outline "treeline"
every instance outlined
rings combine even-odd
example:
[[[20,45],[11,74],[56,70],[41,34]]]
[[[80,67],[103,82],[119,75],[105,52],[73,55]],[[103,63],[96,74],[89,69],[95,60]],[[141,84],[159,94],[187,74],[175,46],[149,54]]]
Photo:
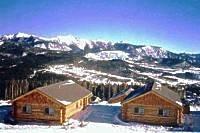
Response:
[[[69,78],[63,75],[59,75],[52,73],[36,73],[36,74],[33,78],[25,79],[17,79],[7,80],[4,82],[0,82],[1,85],[0,90],[0,99],[9,100],[13,99],[27,92],[39,87],[44,86],[55,83],[61,81],[69,79]]]
[[[29,91],[29,83],[27,79],[21,80],[13,80],[15,79],[8,81],[5,82],[6,89],[5,87],[4,98],[5,99],[14,99],[14,98],[23,94]]]
[[[76,79],[72,77],[68,77],[65,75],[61,75],[53,73],[43,72],[37,72],[34,76],[33,78],[25,79],[19,79],[15,80],[15,79],[10,80],[6,80],[5,82],[0,81],[0,99],[3,99],[8,100],[13,99],[34,89],[39,87],[44,86],[55,83],[61,81],[70,79],[74,81],[82,86],[86,88],[92,92],[94,96],[96,96],[103,100],[109,100],[112,96],[117,94],[122,91],[127,89],[130,88],[136,89],[140,87],[141,86],[133,85],[129,85],[125,83],[118,85],[120,84],[109,84],[111,83],[104,84],[100,84],[94,83],[87,81],[79,81],[79,79]],[[183,97],[184,93],[183,91],[178,91],[180,87],[171,88],[171,89],[179,93],[179,95]],[[153,80],[149,79],[145,82],[153,82],[151,81]],[[198,90],[197,94],[199,95],[199,89],[194,89],[195,91]],[[187,88],[188,91],[188,88],[192,88],[189,86]]]
[[[99,84],[93,83],[86,81],[80,81],[77,79],[70,78],[66,76],[52,73],[36,73],[36,75],[31,79],[27,79],[17,80],[13,79],[5,82],[5,86],[4,84],[5,89],[0,89],[1,95],[0,94],[0,99],[3,99],[8,100],[13,99],[34,89],[39,87],[44,86],[55,83],[61,81],[71,79],[73,80],[82,86],[83,86],[92,92],[94,96],[97,96],[103,100],[108,100],[109,98],[123,90],[127,89],[131,87],[133,88],[137,88],[140,86],[130,85],[125,84],[127,83],[120,84],[122,85],[114,84]]]
[[[81,82],[80,83],[80,84],[92,92],[94,96],[96,96],[103,100],[109,100],[109,98],[110,98],[114,95],[119,93],[120,92],[129,88],[132,88],[135,89],[140,87],[136,85],[129,85],[125,83],[118,85],[120,84],[109,84],[111,83],[104,84],[100,84],[92,83],[88,81],[83,81]]]

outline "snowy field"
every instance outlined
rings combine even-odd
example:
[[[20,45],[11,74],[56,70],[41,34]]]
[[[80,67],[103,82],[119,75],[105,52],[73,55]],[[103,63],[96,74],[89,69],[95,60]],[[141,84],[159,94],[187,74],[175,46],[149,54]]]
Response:
[[[141,75],[146,76],[155,80],[161,83],[166,83],[173,86],[177,86],[179,84],[200,84],[200,81],[198,80],[186,79],[175,76],[175,74],[181,74],[188,73],[195,74],[199,75],[200,73],[200,72],[199,68],[196,68],[192,67],[187,70],[184,70],[180,68],[172,68],[174,69],[167,67],[160,67],[154,64],[142,63],[137,62],[130,60],[124,60],[128,63],[129,63],[130,68],[129,70],[137,74]],[[143,72],[141,72],[137,70],[136,71],[134,66],[139,66],[141,68],[151,69],[157,71],[161,71],[157,73],[149,71]],[[162,76],[164,72],[170,74],[167,76]],[[168,78],[172,80],[165,79]],[[169,75],[173,75],[174,76],[169,76]]]
[[[118,75],[114,75],[107,73],[99,71],[93,70],[89,70],[85,68],[81,67],[77,67],[72,64],[67,65],[67,64],[65,65],[54,65],[50,66],[42,71],[47,72],[52,72],[57,74],[61,74],[76,77],[74,78],[78,78],[83,81],[89,81],[93,83],[96,83],[101,84],[99,83],[106,84],[108,83],[113,84],[122,84],[124,82],[128,83],[126,84],[130,84],[143,85],[138,82],[134,81],[132,78],[119,76]]]
[[[192,67],[187,70],[183,70],[179,68],[175,68],[163,67],[155,65],[154,63],[152,64],[138,62],[125,56],[123,56],[119,58],[121,59],[123,57],[125,62],[129,64],[129,68],[128,69],[134,74],[141,76],[145,78],[151,78],[161,83],[166,83],[172,86],[183,85],[189,85],[196,84],[200,85],[200,81],[197,79],[186,79],[183,77],[177,76],[177,74],[183,74],[188,73],[196,75],[196,77],[200,77],[200,72],[199,68],[196,68]],[[141,86],[143,84],[142,83],[138,81],[133,79],[131,76],[127,77],[123,77],[118,75],[114,75],[107,73],[99,71],[94,70],[90,70],[82,67],[78,67],[73,64],[67,64],[63,65],[51,65],[46,68],[47,69],[40,70],[38,71],[51,72],[58,74],[62,74],[75,77],[76,78],[80,78],[78,79],[83,80],[99,84],[108,84],[106,83],[115,84],[122,84],[124,81],[128,84],[132,84]],[[105,54],[103,57],[97,54],[99,59],[105,60],[109,60],[117,58],[122,55],[115,54],[119,52],[120,51],[116,51],[113,53],[105,56]],[[91,56],[90,54],[86,56],[89,60],[90,58],[88,57],[96,57],[92,54]],[[145,70],[147,71],[141,71],[140,69],[136,69],[136,68],[140,68]],[[108,53],[109,51],[104,52],[102,53]],[[163,73],[168,74],[163,76]],[[78,62],[81,63],[82,61]]]
[[[91,104],[89,107],[82,111],[78,113],[68,122],[61,126],[62,125],[47,125],[39,123],[20,123],[16,125],[9,125],[1,123],[0,124],[0,133],[28,133],[26,132],[37,133],[42,132],[55,133],[59,132],[64,133],[100,133],[104,132],[117,133],[122,133],[143,132],[160,132],[177,131],[181,131],[184,129],[182,128],[177,128],[158,126],[153,126],[144,124],[136,123],[126,123],[121,121],[118,117],[120,110],[120,104],[109,104],[106,102],[100,102],[102,103],[95,104]],[[195,116],[194,122],[193,126],[195,126],[199,127],[200,115],[198,112]],[[6,112],[5,105],[5,104],[0,104],[0,113],[1,115],[3,110]],[[193,109],[197,112],[198,108],[194,107]],[[192,131],[200,131],[200,130],[195,130]]]

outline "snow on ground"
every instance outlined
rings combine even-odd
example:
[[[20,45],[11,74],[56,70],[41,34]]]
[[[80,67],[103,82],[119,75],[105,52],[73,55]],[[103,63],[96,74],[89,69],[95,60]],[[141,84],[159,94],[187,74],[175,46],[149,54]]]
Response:
[[[55,51],[69,51],[72,49],[68,46],[63,44],[63,45],[58,44],[54,43],[50,43],[47,45],[46,45],[43,43],[39,44],[38,44],[33,47],[43,48],[41,49],[47,49]]]
[[[114,75],[106,73],[99,71],[93,70],[89,70],[82,67],[76,67],[72,65],[74,64],[71,64],[67,65],[54,65],[47,67],[49,68],[44,69],[44,71],[52,72],[58,74],[62,74],[75,77],[76,78],[80,78],[80,80],[91,81],[89,82],[99,83],[108,84],[106,83],[115,84],[122,84],[123,82],[127,82],[128,84],[132,84],[131,83],[139,85],[139,83],[135,82],[132,78],[119,76],[118,75]]]
[[[173,71],[171,72],[175,71],[175,69],[164,67],[160,67],[156,65],[152,65],[147,63],[144,63],[134,62],[130,60],[126,60],[127,63],[134,64],[144,68],[150,69],[163,71],[165,72],[169,72]]]
[[[190,106],[190,109],[191,113],[189,115],[189,119],[190,117],[189,121],[191,126],[193,130],[193,131],[197,131],[200,132],[200,106]]]
[[[158,77],[162,75],[162,73],[159,73],[155,74],[157,73],[146,72],[142,72],[132,69],[128,69],[131,71],[144,76],[149,76]]]
[[[200,69],[198,68],[192,67],[187,70],[186,70],[175,68],[164,67],[155,65],[154,63],[150,64],[140,62],[136,61],[129,57],[127,53],[120,51],[102,51],[98,53],[90,53],[85,56],[87,58],[97,60],[106,60],[119,59],[123,60],[128,63],[129,67],[130,67],[129,70],[138,75],[142,76],[146,78],[151,78],[161,83],[166,83],[172,86],[174,86],[186,84],[200,84],[200,81],[198,80],[185,79],[180,77],[177,77],[176,74],[183,73],[191,73],[195,74],[200,75]],[[139,85],[139,86],[143,85],[142,82],[138,81],[138,82],[132,78],[130,77],[124,77],[117,75],[113,75],[108,73],[100,72],[102,71],[91,70],[81,67],[77,67],[72,64],[68,64],[64,65],[52,65],[45,69],[43,70],[45,71],[52,72],[58,74],[63,74],[77,78],[78,78],[83,81],[83,80],[88,81],[99,84],[108,84],[106,83],[115,84],[121,84],[125,82],[128,84]],[[138,67],[148,69],[150,69],[146,71],[147,72],[136,69]],[[163,73],[168,73],[168,75],[163,76]],[[81,60],[79,63],[83,61]],[[155,72],[153,71],[151,70],[155,70]]]
[[[198,80],[191,80],[187,79],[179,78],[175,76],[165,76],[163,77],[174,79],[176,79],[178,83],[182,83],[191,84],[200,84],[200,81]]]
[[[107,83],[114,84],[121,84],[124,82],[128,83],[129,84],[142,85],[141,83],[136,81],[130,77],[124,77],[107,73],[101,72],[102,71],[91,70],[85,69],[87,68],[73,66],[73,64],[71,65],[52,65],[45,69],[45,71],[48,71],[53,72],[59,74],[65,74],[69,76],[72,76],[81,80],[83,80],[97,83],[102,84],[100,83],[107,84]],[[198,80],[185,79],[178,77],[174,75],[170,76],[169,75],[163,76],[162,76],[164,71],[165,72],[171,74],[184,73],[188,72],[197,74],[200,73],[200,71],[197,69],[192,68],[187,70],[173,69],[172,68],[156,67],[153,65],[142,63],[135,62],[130,60],[126,60],[127,63],[129,63],[129,70],[139,75],[151,78],[157,81],[162,83],[166,83],[172,86],[176,86],[179,84],[200,84],[200,81]],[[135,65],[149,69],[153,69],[159,72],[157,72],[157,73],[149,71],[147,72],[142,72],[135,69]]]
[[[34,45],[34,47],[42,48],[43,49],[47,49],[45,44],[43,43],[39,43],[41,44]]]
[[[200,111],[200,106],[190,106],[190,111]]]
[[[144,46],[136,49],[138,53],[142,54],[144,57],[145,55],[150,56],[156,58],[167,58],[167,51],[162,48],[155,48],[151,46]]]
[[[129,54],[122,51],[100,51],[102,52],[94,53],[89,53],[85,55],[86,58],[94,60],[110,60],[117,59],[124,60],[129,58],[128,56]]]
[[[0,100],[0,106],[2,106],[11,105],[10,100]]]
[[[108,104],[108,103],[104,101],[99,103],[91,104],[85,109],[81,111],[75,115],[67,122],[63,125],[51,125],[39,123],[31,122],[20,122],[20,123],[16,125],[12,125],[4,124],[0,122],[0,133],[25,133],[29,132],[34,133],[44,132],[53,133],[64,133],[68,132],[73,133],[100,133],[104,132],[117,133],[123,133],[144,132],[158,132],[179,131],[183,131],[184,128],[177,128],[160,126],[156,126],[138,123],[135,122],[129,123],[124,122],[119,119],[120,107],[121,107],[119,103],[113,104]],[[189,118],[191,123],[192,121],[192,131],[200,131],[200,125],[199,127],[200,119],[200,113],[196,110],[195,106],[195,111],[190,114],[187,118],[188,120]],[[5,107],[0,105],[0,114],[2,115],[3,110],[7,110],[6,109]],[[0,103],[4,103],[2,105],[8,102],[0,101]],[[200,109],[198,106],[198,110]],[[2,119],[1,116],[0,119]]]
[[[17,37],[15,38],[20,38],[24,37],[25,38],[30,38],[28,37],[33,36],[25,33],[19,32],[13,36]]]
[[[49,50],[62,51],[71,51],[71,48],[67,45],[62,45],[54,43],[49,43],[48,48]]]
[[[187,70],[179,69],[175,70],[177,71],[172,72],[172,74],[185,73],[191,73],[196,74],[200,74],[200,69],[199,71],[196,67],[196,70],[195,68],[191,68]]]
[[[143,63],[134,62],[130,60],[127,60],[125,61],[130,64],[128,65],[132,68],[129,68],[129,70],[139,75],[141,75],[146,76],[155,80],[162,83],[166,83],[173,86],[177,86],[179,84],[200,84],[200,81],[198,80],[194,80],[181,78],[174,76],[168,76],[170,75],[163,76],[161,75],[165,72],[174,75],[180,73],[187,73],[200,74],[200,72],[198,68],[189,68],[188,70],[176,69],[169,68],[163,67],[159,67],[151,64]],[[149,71],[150,72],[141,72],[135,69],[134,65],[136,65],[142,68],[152,69],[161,72],[157,72],[157,73]],[[169,80],[170,79],[172,80]]]
[[[192,67],[186,70],[178,68],[175,68],[163,67],[152,64],[144,63],[134,62],[131,60],[125,60],[126,62],[130,64],[130,66],[134,64],[135,65],[137,65],[141,67],[149,69],[158,70],[164,72],[170,73],[171,74],[186,73],[200,74],[200,68],[198,68]]]
[[[0,45],[1,45],[5,42],[2,41],[0,41]]]
[[[0,124],[0,132],[3,133],[29,133],[27,132],[36,133],[44,132],[53,133],[101,133],[103,132],[108,133],[106,132],[113,133],[125,133],[144,132],[166,132],[166,129],[163,127],[156,128],[147,126],[143,126],[143,125],[135,127],[133,126],[128,126],[116,125],[104,123],[88,123],[82,127],[80,126],[80,122],[73,121],[74,122],[73,125],[65,126],[52,126],[37,124],[38,123],[26,125],[25,124],[14,126],[7,125],[5,126],[4,124]],[[76,124],[74,123],[76,122]]]

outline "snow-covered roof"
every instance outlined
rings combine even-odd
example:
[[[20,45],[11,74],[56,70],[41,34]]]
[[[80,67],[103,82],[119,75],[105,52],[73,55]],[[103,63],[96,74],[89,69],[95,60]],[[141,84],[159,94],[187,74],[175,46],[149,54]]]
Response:
[[[79,85],[71,80],[67,80],[65,81],[50,85],[38,88],[37,89],[42,92],[58,101],[59,102],[65,105],[67,105],[76,101],[90,94],[91,92],[85,88]]]
[[[179,106],[182,106],[182,102],[179,95],[175,92],[168,88],[168,86],[162,85],[160,83],[156,82],[147,84],[144,86],[140,88],[136,89],[129,94],[124,100],[123,102],[126,102],[137,97],[146,93],[150,91],[152,91],[165,98]]]

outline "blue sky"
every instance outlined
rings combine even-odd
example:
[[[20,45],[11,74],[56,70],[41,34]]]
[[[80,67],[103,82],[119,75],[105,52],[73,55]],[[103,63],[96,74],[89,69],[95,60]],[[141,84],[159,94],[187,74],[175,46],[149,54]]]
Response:
[[[45,36],[51,36],[72,34],[81,38],[92,39],[101,39],[115,41],[121,41],[123,40],[138,45],[140,44],[160,46],[168,50],[175,52],[181,52],[200,53],[200,0],[38,0],[0,0],[0,34],[7,34],[21,32]]]

